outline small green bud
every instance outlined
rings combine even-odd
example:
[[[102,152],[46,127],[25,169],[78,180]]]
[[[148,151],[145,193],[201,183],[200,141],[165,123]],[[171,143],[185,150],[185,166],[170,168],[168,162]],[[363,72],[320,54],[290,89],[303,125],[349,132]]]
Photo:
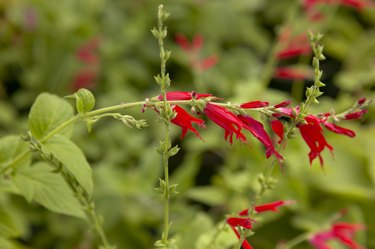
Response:
[[[177,154],[180,149],[177,144],[176,146],[172,147],[168,152],[169,157],[171,157]]]
[[[160,34],[158,30],[154,27],[155,28],[151,29],[151,32],[156,39],[158,39],[160,36]]]
[[[81,88],[75,93],[74,94],[76,101],[76,106],[78,113],[83,114],[90,111],[94,108],[95,104],[95,98],[93,94],[88,90],[84,88]]]

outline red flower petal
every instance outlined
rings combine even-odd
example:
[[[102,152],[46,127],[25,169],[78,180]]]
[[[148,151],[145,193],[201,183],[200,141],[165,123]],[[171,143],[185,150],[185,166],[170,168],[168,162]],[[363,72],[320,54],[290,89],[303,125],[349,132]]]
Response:
[[[236,138],[243,142],[246,142],[246,138],[242,132],[241,131],[243,125],[240,119],[237,117],[227,109],[221,106],[209,103],[207,103],[205,108],[203,111],[208,118],[210,119],[225,130],[224,138],[227,140],[229,139],[229,143],[232,144],[233,140],[233,134],[236,134]]]
[[[187,100],[204,98],[214,96],[211,94],[198,94],[194,92],[189,92],[178,91],[174,92],[167,92],[166,94],[167,100],[172,100],[170,101],[177,100]],[[163,98],[163,96],[159,94],[158,99],[161,101]]]
[[[192,116],[188,113],[182,108],[177,105],[176,105],[171,108],[177,113],[176,117],[171,120],[172,123],[181,127],[182,129],[181,139],[183,139],[189,129],[191,131],[197,136],[201,139],[202,139],[199,133],[192,125],[192,123],[196,123],[201,127],[205,127],[204,122],[204,120],[199,119]]]
[[[275,79],[276,78],[285,79],[290,79],[292,80],[297,79],[301,80],[308,79],[312,79],[313,75],[312,71],[310,70],[298,68],[288,67],[280,67],[278,68],[277,68],[274,74]]]
[[[187,39],[183,34],[177,34],[175,37],[176,42],[181,48],[187,52],[189,52],[191,49],[191,45],[189,41]]]
[[[193,38],[192,45],[193,49],[198,50],[200,50],[202,48],[204,41],[202,35],[198,34],[196,34]]]
[[[245,109],[258,108],[265,107],[269,105],[269,102],[261,101],[250,101],[252,102],[247,102],[240,105],[240,107]]]
[[[266,157],[268,158],[273,154],[280,160],[284,159],[283,158],[275,149],[269,136],[262,125],[263,124],[249,116],[239,115],[238,114],[238,118],[244,123],[243,128],[244,128],[250,131],[259,141],[263,143],[266,148]]]
[[[323,135],[323,131],[321,127],[320,128],[320,123],[319,119],[312,115],[308,115],[310,116],[304,117],[308,124],[301,124],[297,126],[299,129],[303,139],[304,139],[307,145],[309,146],[310,150],[309,154],[310,164],[312,164],[312,161],[317,157],[319,157],[320,163],[322,167],[323,165],[323,159],[320,154],[324,149],[326,146],[331,152],[333,151],[333,147],[332,146],[328,144]]]
[[[228,218],[227,221],[228,224],[233,227],[240,226],[246,229],[252,229],[252,222],[255,222],[251,219],[247,218],[235,217],[230,217],[232,218]]]
[[[278,144],[282,144],[281,143],[284,137],[284,127],[281,121],[277,120],[272,120],[271,123],[271,127],[272,129],[279,138],[278,143]]]
[[[338,134],[345,135],[350,137],[354,137],[355,136],[355,132],[349,129],[344,128],[336,125],[335,124],[324,121],[323,124],[326,128],[333,132],[337,133]]]
[[[345,115],[344,118],[345,120],[358,119],[362,117],[366,112],[367,114],[367,110],[361,110],[356,112],[350,113]]]

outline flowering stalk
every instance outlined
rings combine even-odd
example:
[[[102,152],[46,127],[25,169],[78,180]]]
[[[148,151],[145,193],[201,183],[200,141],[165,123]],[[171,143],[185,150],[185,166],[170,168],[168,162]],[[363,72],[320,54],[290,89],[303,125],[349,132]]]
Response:
[[[161,240],[155,242],[155,247],[169,248],[173,247],[173,241],[168,239],[170,226],[169,217],[169,201],[172,195],[177,194],[176,190],[176,185],[170,185],[169,180],[169,171],[168,164],[169,158],[177,153],[179,149],[178,146],[172,147],[169,133],[169,129],[171,121],[175,116],[175,114],[171,106],[167,100],[167,89],[170,85],[170,80],[169,75],[166,71],[166,63],[170,56],[171,52],[165,50],[163,40],[167,35],[167,29],[162,23],[169,17],[169,13],[165,12],[163,5],[159,5],[158,10],[158,28],[153,28],[151,32],[158,41],[159,45],[161,66],[161,73],[155,77],[156,83],[160,85],[163,105],[156,109],[159,113],[165,124],[165,136],[164,140],[160,141],[160,146],[157,151],[162,155],[162,161],[164,172],[164,180],[159,179],[159,185],[158,191],[163,195],[164,201],[164,226]]]

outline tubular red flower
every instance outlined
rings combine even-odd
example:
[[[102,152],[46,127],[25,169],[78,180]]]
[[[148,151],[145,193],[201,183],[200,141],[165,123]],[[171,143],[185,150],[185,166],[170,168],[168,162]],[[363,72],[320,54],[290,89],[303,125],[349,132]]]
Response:
[[[279,161],[283,159],[283,158],[275,149],[271,140],[269,136],[262,125],[263,124],[249,116],[242,115],[238,115],[238,117],[243,123],[243,128],[244,128],[250,131],[259,141],[263,143],[266,148],[266,157],[268,158],[273,154],[277,157]]]
[[[278,145],[279,143],[280,145],[283,140],[284,136],[284,127],[281,121],[277,120],[272,120],[271,123],[271,127],[272,129],[279,138],[278,143]]]
[[[353,137],[355,136],[355,132],[349,129],[344,128],[336,125],[332,123],[326,122],[328,121],[323,121],[323,125],[328,129],[333,132],[337,133],[338,134],[345,135],[349,137]]]
[[[227,219],[227,223],[231,226],[234,227],[240,226],[246,229],[252,229],[252,222],[254,222],[254,220],[248,218],[236,217],[231,217]]]
[[[208,57],[204,59],[203,59],[197,63],[193,64],[197,67],[198,70],[203,70],[201,71],[207,70],[211,68],[217,64],[218,58],[216,55],[213,55]]]
[[[245,109],[258,108],[269,106],[269,102],[261,101],[250,101],[252,102],[247,102],[240,105],[240,107]]]
[[[201,127],[205,128],[204,121],[204,120],[199,119],[192,116],[182,108],[177,105],[175,105],[171,108],[177,113],[176,117],[171,120],[172,123],[181,127],[182,129],[182,133],[180,138],[183,139],[189,129],[191,131],[197,136],[201,139],[202,139],[199,133],[192,125],[192,123],[196,123]]]
[[[361,110],[356,112],[350,113],[345,115],[344,118],[345,120],[358,119],[362,117],[363,115],[367,113],[367,112],[366,108],[365,110]]]
[[[178,91],[174,92],[167,92],[166,94],[167,100],[172,100],[170,101],[177,100],[184,100],[199,99],[214,96],[211,94],[198,94],[194,92],[189,92]],[[158,97],[159,100],[162,100],[164,96],[160,95]]]
[[[183,50],[187,51],[187,52],[191,50],[191,45],[189,41],[187,39],[183,34],[177,34],[175,37],[176,42]]]
[[[245,249],[253,249],[253,248],[249,243],[247,240],[244,240],[242,243],[242,247]],[[236,235],[239,240],[241,237],[241,236],[235,227],[231,226],[232,229]]]
[[[284,101],[278,104],[274,105],[274,109],[275,108],[285,107],[291,104],[291,100],[287,100],[285,101]]]
[[[309,154],[310,164],[311,165],[313,160],[317,157],[319,157],[320,163],[323,168],[323,159],[320,154],[324,149],[326,146],[331,152],[333,151],[333,147],[327,143],[327,142],[323,135],[323,131],[321,127],[320,126],[320,122],[318,118],[312,115],[308,115],[310,116],[305,117],[305,122],[306,120],[307,124],[300,124],[297,126],[299,129],[303,139],[304,139],[307,145],[309,146],[310,150]]]
[[[280,200],[271,203],[267,203],[262,205],[255,206],[254,209],[257,213],[261,213],[267,211],[272,211],[276,212],[279,207],[292,204],[296,202],[292,200]],[[244,209],[246,210],[242,210],[239,214],[241,216],[248,216],[249,214],[249,209]]]
[[[224,138],[227,140],[229,139],[229,143],[232,144],[233,142],[233,134],[235,134],[237,139],[238,139],[243,142],[246,142],[246,138],[242,132],[241,132],[243,125],[240,119],[232,113],[227,109],[221,106],[209,103],[207,103],[205,108],[203,111],[208,118],[210,119],[225,130]]]
[[[310,238],[309,242],[317,249],[332,249],[327,243],[331,240],[335,240],[352,249],[365,249],[361,245],[354,241],[353,236],[355,232],[366,228],[361,224],[354,224],[343,222],[339,222],[331,225],[330,230],[326,231],[319,232],[315,234]]]
[[[281,67],[277,68],[274,74],[275,79],[276,78],[283,79],[289,79],[294,80],[294,79],[298,80],[311,79],[313,76],[313,74],[311,70],[298,68],[288,67]]]
[[[282,48],[277,54],[278,59],[286,59],[297,56],[302,55],[306,55],[310,54],[311,50],[310,44],[307,35],[304,33],[300,34],[296,36],[292,37],[292,31],[290,28],[286,28],[281,34],[279,40],[280,43]]]
[[[192,48],[198,50],[200,50],[202,48],[204,41],[204,40],[201,34],[195,34],[192,41]]]

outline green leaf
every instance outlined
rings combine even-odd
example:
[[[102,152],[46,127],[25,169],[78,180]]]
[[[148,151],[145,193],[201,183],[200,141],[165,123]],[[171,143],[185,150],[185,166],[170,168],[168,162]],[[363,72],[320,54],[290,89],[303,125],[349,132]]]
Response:
[[[16,245],[15,247],[14,245],[10,240],[0,237],[0,248],[3,249],[17,249]]]
[[[48,153],[52,153],[70,172],[89,195],[91,195],[93,187],[92,170],[80,148],[74,143],[67,138],[60,135],[56,135],[47,141],[43,146],[43,150]]]
[[[219,188],[215,186],[203,186],[201,187],[197,187],[193,188],[188,191],[187,192],[187,197],[191,199],[211,206],[220,205],[226,201],[227,197],[224,192]]]
[[[23,152],[28,150],[28,147],[26,143],[22,142],[22,141],[19,137],[15,136],[7,136],[0,139],[0,168],[3,168],[5,166],[11,165],[14,167],[26,166],[30,164],[30,160],[31,156],[30,154],[26,155],[23,157],[16,160],[15,159]]]
[[[10,214],[4,209],[2,208],[0,208],[0,236],[7,237],[15,237],[20,235],[19,229],[18,228],[14,220]],[[4,248],[2,247],[0,247],[0,248]]]
[[[62,176],[51,171],[51,166],[44,162],[40,162],[17,173],[12,179],[14,183],[18,188],[21,193],[29,202],[33,200],[48,209],[54,212],[73,216],[81,218],[85,218],[85,215],[79,202],[75,197],[73,192]]]
[[[93,94],[88,90],[83,88],[81,88],[74,94],[76,99],[76,105],[77,111],[81,114],[83,114],[93,109],[95,105],[95,98]]]
[[[39,139],[43,138],[46,135],[67,120],[73,117],[73,109],[70,104],[63,99],[55,95],[47,93],[41,93],[37,98],[30,111],[28,123],[29,124],[29,128],[33,136]],[[71,126],[69,126],[59,132],[59,133],[69,137],[72,131]]]

